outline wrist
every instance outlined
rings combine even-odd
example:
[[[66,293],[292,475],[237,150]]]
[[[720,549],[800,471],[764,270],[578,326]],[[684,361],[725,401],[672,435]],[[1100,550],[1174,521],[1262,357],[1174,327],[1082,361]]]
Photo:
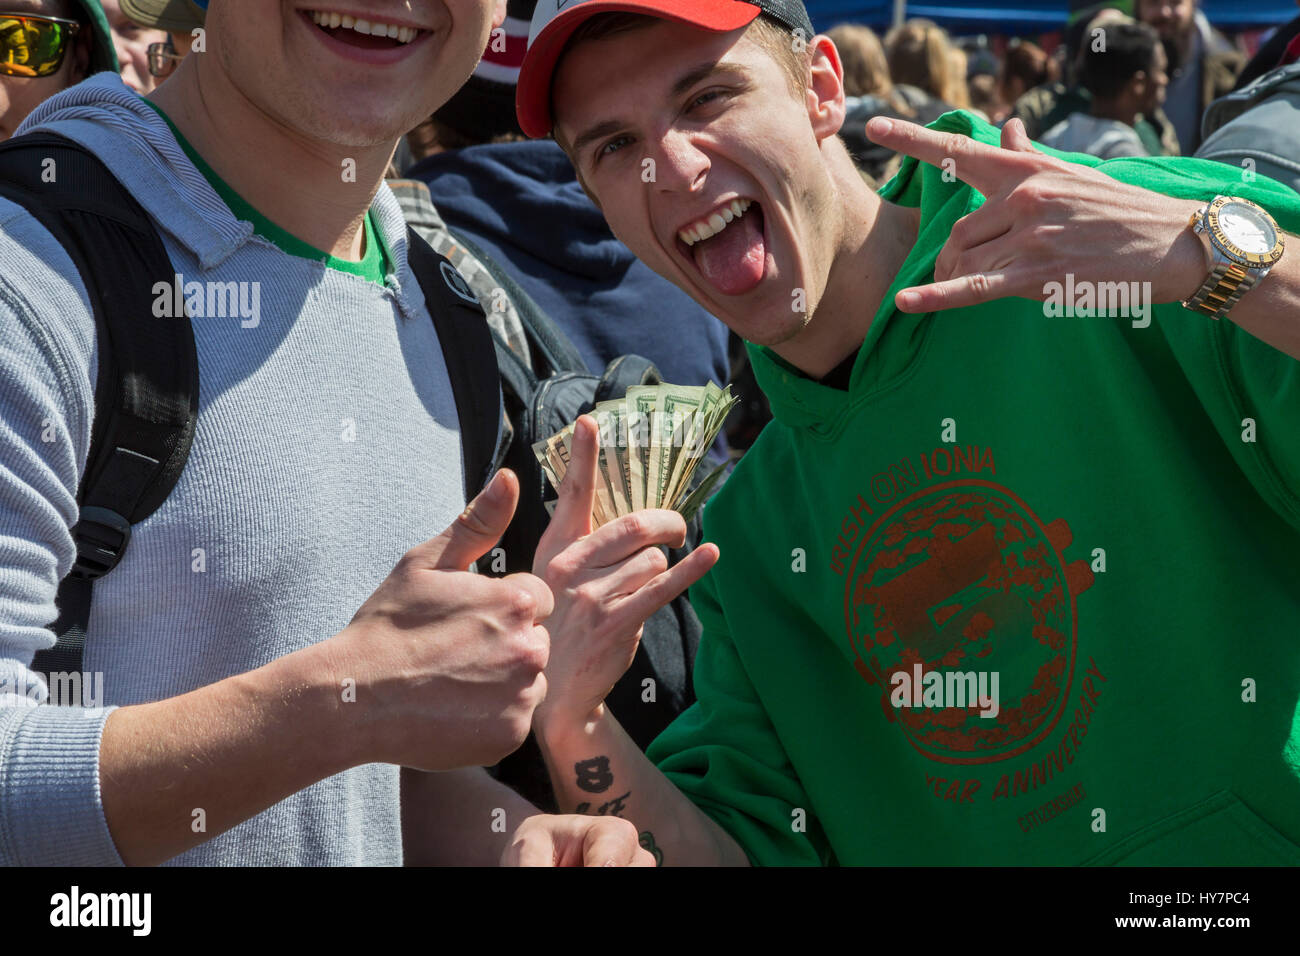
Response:
[[[330,642],[322,642],[281,657],[244,676],[255,683],[256,693],[282,701],[296,737],[296,744],[320,766],[332,774],[377,760],[369,711],[358,704],[355,683],[350,694],[331,651]]]
[[[1205,203],[1180,203],[1181,217],[1181,227],[1173,242],[1168,260],[1160,264],[1160,273],[1166,279],[1165,287],[1167,291],[1154,298],[1156,302],[1181,302],[1192,297],[1205,281],[1212,268],[1212,260],[1206,242],[1194,229],[1194,216]]]
[[[585,712],[544,711],[541,707],[534,714],[533,729],[539,744],[546,751],[564,750],[592,736],[607,718],[608,708],[602,702]]]

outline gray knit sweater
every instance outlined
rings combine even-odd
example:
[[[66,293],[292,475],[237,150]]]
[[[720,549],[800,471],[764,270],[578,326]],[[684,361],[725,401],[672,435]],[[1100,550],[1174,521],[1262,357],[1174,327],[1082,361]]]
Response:
[[[156,221],[176,271],[187,281],[260,283],[258,319],[194,317],[201,385],[197,432],[186,468],[166,504],[136,528],[122,564],[95,586],[84,668],[102,674],[102,697],[87,708],[54,707],[27,698],[27,689],[44,701],[45,686],[28,668],[35,651],[51,645],[57,584],[72,565],[76,490],[86,457],[94,407],[97,344],[85,290],[61,247],[24,210],[0,200],[0,864],[120,865],[105,819],[99,790],[98,753],[104,723],[113,707],[172,697],[251,669],[339,632],[407,549],[444,529],[464,506],[457,416],[442,354],[418,284],[407,268],[403,215],[388,188],[381,188],[372,207],[395,264],[385,287],[284,253],[237,220],[179,148],[162,119],[112,74],[102,73],[40,106],[21,130],[44,129],[81,141],[104,160]],[[171,861],[177,864],[400,864],[399,767],[371,763],[319,782]]]

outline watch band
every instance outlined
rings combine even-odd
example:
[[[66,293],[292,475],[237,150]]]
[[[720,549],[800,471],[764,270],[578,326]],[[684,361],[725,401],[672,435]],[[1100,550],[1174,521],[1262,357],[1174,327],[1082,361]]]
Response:
[[[1217,320],[1228,313],[1240,299],[1257,282],[1257,273],[1240,264],[1226,260],[1219,262],[1202,285],[1191,298],[1182,302],[1183,307],[1209,316]]]

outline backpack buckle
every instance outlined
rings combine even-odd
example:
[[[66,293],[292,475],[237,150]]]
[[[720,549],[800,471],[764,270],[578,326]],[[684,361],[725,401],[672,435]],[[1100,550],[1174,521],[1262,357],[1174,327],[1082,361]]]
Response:
[[[82,507],[77,525],[72,530],[78,556],[69,575],[88,580],[94,580],[113,570],[120,561],[131,537],[131,523],[116,512],[109,509],[97,507]]]

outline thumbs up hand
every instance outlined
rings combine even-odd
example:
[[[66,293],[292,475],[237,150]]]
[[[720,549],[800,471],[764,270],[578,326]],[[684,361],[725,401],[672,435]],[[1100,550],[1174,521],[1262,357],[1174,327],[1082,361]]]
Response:
[[[502,470],[443,533],[411,549],[341,632],[320,646],[339,687],[349,678],[355,681],[355,700],[339,702],[340,713],[353,715],[358,739],[354,742],[371,762],[387,762],[429,771],[496,763],[525,741],[535,708],[545,696],[549,638],[543,624],[554,609],[548,586],[532,574],[514,574],[498,580],[467,572],[471,563],[486,554],[505,531],[516,508],[520,489],[515,474]]]

